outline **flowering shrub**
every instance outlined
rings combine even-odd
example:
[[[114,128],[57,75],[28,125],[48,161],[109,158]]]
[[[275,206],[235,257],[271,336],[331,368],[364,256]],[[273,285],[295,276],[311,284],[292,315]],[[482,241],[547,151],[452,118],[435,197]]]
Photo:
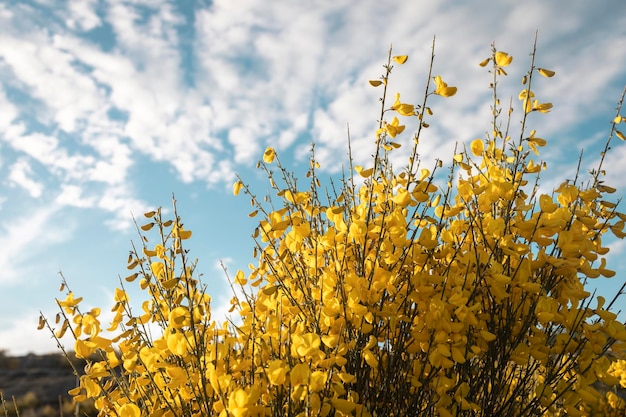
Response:
[[[211,299],[183,245],[192,233],[184,227],[174,202],[174,218],[165,220],[160,209],[147,213],[142,235],[155,232],[157,238],[142,236],[141,247],[134,247],[128,260],[128,282],[136,282],[148,294],[139,311],[133,311],[123,286],[115,291],[114,319],[104,334],[99,319],[100,309],[85,312],[71,290],[60,303],[62,325],[55,336],[72,331],[76,356],[91,359],[72,394],[77,402],[92,399],[101,415],[126,417],[151,416],[534,416],[622,415],[626,407],[614,391],[624,379],[624,360],[626,329],[612,309],[624,286],[608,301],[585,290],[587,280],[609,278],[616,274],[607,267],[605,233],[623,238],[626,218],[607,197],[616,190],[602,181],[602,159],[588,181],[566,180],[551,195],[540,193],[536,183],[546,164],[535,158],[547,141],[528,128],[532,116],[549,111],[553,104],[540,101],[533,88],[538,75],[551,78],[555,72],[535,66],[534,54],[519,95],[520,129],[511,128],[513,108],[503,109],[496,90],[513,58],[496,48],[480,66],[489,68],[493,93],[491,133],[472,142],[452,157],[447,181],[439,181],[439,160],[430,170],[419,165],[419,137],[434,115],[427,102],[453,96],[459,92],[433,73],[433,58],[422,103],[415,105],[402,101],[398,93],[390,106],[387,91],[393,67],[407,62],[407,56],[389,56],[382,77],[369,83],[382,88],[380,121],[373,137],[375,152],[370,166],[353,166],[339,185],[323,188],[316,173],[320,165],[312,151],[306,188],[297,187],[294,175],[285,169],[273,148],[267,148],[259,165],[267,173],[274,195],[264,202],[239,178],[233,192],[247,194],[260,221],[254,233],[256,263],[248,274],[238,270],[231,283],[238,288],[232,300],[233,319],[220,324],[211,315]],[[408,146],[409,163],[401,169],[391,166],[390,154]],[[623,121],[620,102],[604,152],[614,136],[625,137],[616,127]],[[417,118],[418,126],[412,137],[406,136],[402,118]]]

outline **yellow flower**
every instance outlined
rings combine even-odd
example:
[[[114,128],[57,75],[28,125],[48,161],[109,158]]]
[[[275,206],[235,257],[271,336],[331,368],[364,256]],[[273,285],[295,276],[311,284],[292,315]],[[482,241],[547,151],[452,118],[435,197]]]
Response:
[[[399,64],[403,64],[407,61],[408,57],[407,55],[398,55],[400,56],[395,56],[393,57],[393,61]]]
[[[173,225],[172,232],[172,236],[175,238],[179,238],[183,240],[188,239],[192,236],[192,231],[183,229],[185,228],[177,222]]]
[[[270,362],[267,370],[267,374],[270,384],[275,385],[281,385],[285,382],[286,378],[287,371],[288,369],[283,360],[277,359]]]
[[[395,118],[394,116],[391,123],[387,123],[385,124],[385,128],[388,134],[393,138],[398,134],[402,133],[404,131],[405,127],[404,125],[399,125],[399,121],[396,116]]]
[[[437,76],[433,78],[436,86],[434,93],[443,97],[450,97],[455,95],[457,91],[457,87],[450,87],[442,80],[441,76]]]
[[[538,100],[534,100],[532,110],[541,112],[542,113],[546,113],[550,111],[553,106],[552,103],[539,103]]]
[[[495,56],[495,61],[497,66],[501,67],[505,67],[509,65],[512,61],[513,57],[507,54],[506,52],[498,51]]]
[[[73,292],[69,292],[65,300],[61,301],[57,300],[60,307],[64,307],[66,308],[66,312],[71,313],[73,307],[75,307],[81,302],[83,298],[81,297],[75,299],[74,296]]]
[[[127,403],[119,407],[117,411],[117,415],[120,417],[139,417],[142,415],[138,406],[132,403]]]
[[[294,335],[294,341],[293,345],[295,348],[295,350],[299,356],[309,356],[316,352],[319,348],[321,340],[317,334],[313,333],[308,333],[303,335]]]
[[[415,115],[415,113],[414,109],[415,109],[414,105],[405,103],[401,103],[400,98],[400,94],[396,93],[395,97],[395,101],[391,108],[397,112],[399,114],[403,116],[411,116]]]
[[[233,416],[238,417],[243,417],[247,415],[248,395],[244,390],[240,388],[232,392],[229,397],[228,404],[228,410]]]
[[[268,147],[264,152],[263,158],[264,162],[269,164],[272,163],[275,157],[275,152],[274,148],[270,147]]]
[[[169,333],[166,339],[167,344],[167,348],[175,355],[183,356],[187,353],[190,342],[183,332],[178,331],[176,332]]]
[[[476,139],[470,144],[470,148],[472,152],[475,156],[479,156],[483,154],[484,148],[484,143],[482,139]]]
[[[169,315],[169,319],[168,320],[170,325],[174,328],[180,328],[184,326],[189,326],[191,317],[187,308],[183,306],[178,306],[171,311]]]
[[[233,193],[236,197],[238,195],[243,187],[243,183],[239,180],[233,184]]]
[[[290,374],[290,381],[292,386],[296,387],[300,385],[304,385],[308,383],[309,376],[310,372],[310,367],[306,364],[302,363],[296,365],[291,369]]]
[[[538,72],[543,76],[549,78],[554,76],[555,75],[555,71],[550,70],[541,68],[538,68]]]
[[[74,348],[75,353],[78,358],[88,358],[91,354],[95,353],[96,348],[95,344],[89,341],[79,339],[75,341]]]
[[[309,387],[312,392],[319,392],[323,390],[327,380],[327,373],[323,371],[315,371],[311,373]]]
[[[377,368],[379,364],[379,362],[375,355],[369,349],[365,349],[362,353],[363,358],[366,362],[371,368]]]

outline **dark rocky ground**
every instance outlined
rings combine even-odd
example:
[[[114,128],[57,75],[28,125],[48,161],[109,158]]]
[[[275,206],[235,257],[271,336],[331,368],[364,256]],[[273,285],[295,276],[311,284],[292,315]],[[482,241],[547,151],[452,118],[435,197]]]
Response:
[[[74,411],[70,402],[70,396],[66,393],[77,385],[77,381],[72,369],[66,358],[60,354],[36,355],[29,355],[18,357],[9,357],[0,351],[0,391],[4,398],[6,410],[0,404],[0,416],[4,416],[5,412],[10,416],[15,414],[14,400],[17,405],[20,417],[73,415]],[[74,361],[80,369],[83,365],[78,361]]]

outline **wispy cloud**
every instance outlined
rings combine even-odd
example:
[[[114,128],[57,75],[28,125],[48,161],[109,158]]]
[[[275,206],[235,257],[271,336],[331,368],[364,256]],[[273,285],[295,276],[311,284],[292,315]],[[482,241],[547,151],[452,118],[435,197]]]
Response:
[[[24,355],[30,353],[46,353],[55,351],[57,345],[52,336],[47,330],[34,330],[37,325],[39,313],[37,310],[31,310],[11,320],[8,326],[3,326],[0,330],[0,340],[5,341],[10,341],[11,345],[10,354],[15,355]],[[64,344],[70,351],[73,347],[73,343],[66,338]],[[0,346],[3,349],[8,346]],[[39,349],[34,351],[34,347]]]
[[[3,249],[0,253],[0,284],[14,284],[20,278],[28,275],[29,269],[37,259],[45,253],[47,247],[55,243],[62,241],[70,236],[69,223],[63,227],[57,225],[51,220],[59,208],[53,207],[40,207],[23,212],[21,216],[9,219],[3,219],[0,225],[0,245]]]
[[[278,5],[252,1],[235,5],[219,1],[195,12],[195,22],[186,21],[173,2],[140,5],[112,0],[101,17],[96,11],[96,1],[73,2],[63,29],[39,28],[31,10],[21,11],[33,30],[28,34],[17,30],[6,17],[0,52],[6,69],[10,71],[9,85],[24,91],[42,108],[37,116],[47,129],[15,129],[27,108],[11,102],[14,133],[5,139],[15,149],[26,153],[57,176],[59,190],[65,186],[86,187],[87,182],[120,186],[136,158],[142,156],[169,163],[184,182],[201,181],[213,184],[232,181],[236,165],[252,163],[267,143],[299,153],[304,141],[316,140],[318,153],[326,159],[329,170],[344,156],[346,127],[349,123],[358,162],[368,158],[376,115],[375,94],[364,81],[377,76],[389,43],[396,40],[397,48],[419,63],[397,75],[397,86],[420,80],[416,73],[425,73],[431,35],[442,32],[437,42],[437,71],[440,67],[451,82],[459,79],[460,95],[442,105],[434,131],[432,151],[440,150],[443,143],[466,140],[486,130],[477,120],[475,87],[489,82],[473,64],[488,53],[489,36],[494,36],[502,47],[517,53],[521,61],[530,48],[535,29],[541,27],[540,43],[548,46],[537,57],[560,73],[555,80],[540,87],[563,108],[559,120],[546,126],[547,132],[558,134],[566,126],[582,122],[571,115],[594,114],[585,104],[601,98],[621,74],[625,50],[612,47],[624,32],[587,21],[586,13],[598,13],[594,7],[577,5],[573,11],[556,10],[556,6],[537,2],[521,5],[477,5],[486,12],[465,23],[468,7],[451,8],[445,2],[429,5],[427,10],[373,4],[356,8],[340,2],[314,5]],[[80,33],[102,26],[107,26],[116,40],[115,49],[106,52],[95,42],[81,38]],[[579,56],[553,47],[554,42],[581,31],[585,33]],[[195,39],[182,38],[181,26],[194,24]],[[184,51],[192,45],[193,68],[183,66]],[[84,150],[68,150],[71,142],[86,146]],[[420,97],[414,86],[407,93],[407,98]],[[73,139],[60,143],[56,131]],[[193,86],[186,81],[191,70]],[[549,18],[559,11],[559,20]]]
[[[25,189],[31,197],[36,198],[41,196],[43,188],[43,184],[35,181],[32,177],[33,172],[29,164],[23,159],[18,159],[11,167],[8,179],[13,183]]]

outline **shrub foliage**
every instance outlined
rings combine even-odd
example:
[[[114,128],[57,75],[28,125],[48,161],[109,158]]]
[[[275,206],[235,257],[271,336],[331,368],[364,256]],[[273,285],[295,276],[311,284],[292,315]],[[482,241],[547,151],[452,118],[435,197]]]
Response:
[[[420,165],[419,138],[435,119],[427,102],[454,96],[458,90],[433,74],[433,57],[421,104],[404,103],[398,93],[390,105],[388,90],[391,70],[407,61],[407,57],[389,55],[382,77],[369,83],[382,90],[380,120],[373,135],[374,151],[370,166],[353,166],[349,156],[349,172],[338,181],[322,186],[317,173],[320,166],[312,149],[306,187],[300,188],[293,173],[284,168],[273,148],[267,148],[259,165],[267,174],[273,195],[260,200],[241,178],[234,184],[234,194],[246,193],[261,220],[253,235],[255,263],[248,274],[238,271],[231,281],[234,291],[230,319],[222,323],[211,317],[211,300],[184,245],[192,233],[184,227],[174,202],[173,219],[166,219],[160,209],[145,214],[140,247],[133,247],[128,262],[128,282],[137,282],[147,296],[139,311],[133,310],[123,285],[115,291],[114,319],[103,333],[97,308],[86,312],[64,281],[58,335],[72,331],[76,356],[90,359],[78,387],[70,392],[78,402],[93,399],[100,414],[124,417],[148,416],[507,416],[620,414],[626,409],[616,390],[625,380],[626,329],[613,310],[623,285],[609,301],[586,290],[588,280],[610,278],[616,273],[607,268],[605,233],[622,238],[626,217],[609,197],[616,190],[603,182],[603,161],[612,139],[625,136],[619,131],[621,100],[599,165],[587,179],[566,180],[550,194],[542,193],[537,180],[547,165],[538,158],[538,149],[547,144],[530,126],[532,119],[550,111],[551,103],[539,101],[533,87],[555,72],[536,66],[534,50],[515,107],[501,108],[497,88],[513,58],[492,46],[491,55],[479,65],[488,68],[493,95],[489,133],[453,154],[447,173],[439,160],[429,169]],[[390,156],[402,146],[409,157],[406,167],[393,167]],[[412,138],[404,131],[406,118],[418,119]]]

